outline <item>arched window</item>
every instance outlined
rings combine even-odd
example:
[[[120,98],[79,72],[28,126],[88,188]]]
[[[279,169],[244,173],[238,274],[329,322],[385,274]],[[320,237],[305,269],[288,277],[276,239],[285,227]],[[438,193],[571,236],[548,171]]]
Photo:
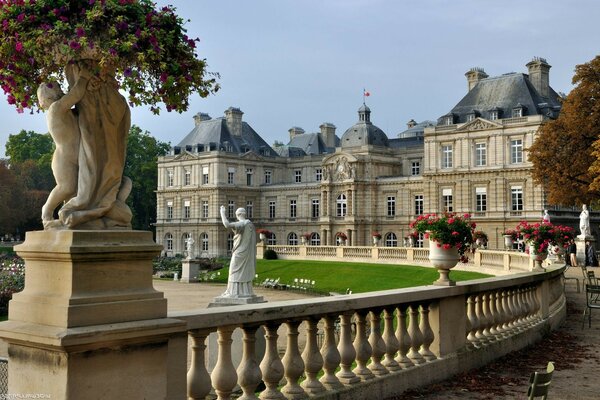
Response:
[[[167,251],[172,251],[173,249],[173,237],[171,233],[167,233],[165,236],[165,247]]]
[[[320,235],[318,233],[314,232],[311,237],[310,241],[310,245],[315,246],[319,246],[321,243]]]
[[[200,236],[201,247],[201,251],[208,251],[209,247],[209,238],[207,233],[202,233]]]
[[[388,247],[397,247],[398,243],[396,234],[392,232],[390,232],[385,235],[385,246]]]
[[[234,239],[234,235],[233,233],[229,233],[227,237],[227,251],[230,252],[233,250]]]
[[[296,233],[292,232],[288,234],[287,243],[289,245],[298,245],[298,236]]]
[[[270,245],[276,245],[277,243],[276,235],[273,233],[269,233],[271,234],[267,235],[267,244]]]
[[[345,194],[341,194],[337,197],[336,204],[336,216],[339,217],[345,217],[347,212],[347,199]]]

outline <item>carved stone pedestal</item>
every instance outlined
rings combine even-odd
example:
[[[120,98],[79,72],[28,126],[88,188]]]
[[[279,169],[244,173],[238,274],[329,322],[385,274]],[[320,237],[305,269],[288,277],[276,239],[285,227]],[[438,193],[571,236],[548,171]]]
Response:
[[[191,259],[183,259],[182,262],[182,276],[180,282],[189,283],[193,283],[198,282],[198,275],[200,271],[200,264],[197,260]]]
[[[148,399],[180,398],[185,396],[185,383],[187,339],[185,322],[167,318],[167,302],[162,293],[154,290],[152,283],[152,258],[160,253],[161,247],[153,242],[151,232],[131,231],[77,231],[65,230],[28,232],[24,244],[14,247],[18,254],[25,259],[26,279],[24,292],[15,294],[9,305],[9,320],[0,324],[0,337],[8,342],[9,362],[9,393],[25,394],[29,393],[46,394],[55,399],[143,398]]]

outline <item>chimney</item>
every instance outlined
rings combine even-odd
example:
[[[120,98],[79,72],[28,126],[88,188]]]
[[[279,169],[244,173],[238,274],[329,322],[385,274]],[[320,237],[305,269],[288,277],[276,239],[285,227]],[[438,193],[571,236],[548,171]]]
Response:
[[[483,68],[475,67],[469,70],[465,75],[467,77],[468,85],[468,91],[471,91],[476,84],[481,80],[489,77],[488,76],[485,72]]]
[[[529,79],[531,83],[538,92],[543,98],[548,98],[550,93],[549,86],[549,71],[551,67],[544,58],[538,57],[534,57],[530,62],[526,64],[528,71],[529,75]]]
[[[195,123],[196,127],[197,126],[203,121],[209,120],[212,118],[208,115],[210,114],[200,112],[193,116]]]
[[[229,107],[225,112],[227,126],[232,135],[240,137],[242,134],[242,118],[243,112],[238,108],[233,107]]]
[[[320,134],[325,146],[331,148],[335,148],[335,136],[336,126],[331,123],[325,122],[320,125]]]
[[[294,137],[304,134],[305,132],[302,128],[298,127],[293,127],[288,130],[290,139],[290,141],[293,140]]]
[[[413,119],[411,119],[407,124],[407,128],[409,129],[417,125],[417,122]]]

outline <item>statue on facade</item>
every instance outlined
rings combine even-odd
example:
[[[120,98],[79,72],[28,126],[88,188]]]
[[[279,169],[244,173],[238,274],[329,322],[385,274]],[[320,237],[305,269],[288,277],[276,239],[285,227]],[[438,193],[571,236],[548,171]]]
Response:
[[[546,223],[551,223],[550,214],[549,216],[548,210],[544,210],[543,217],[542,216],[542,221]]]
[[[584,238],[591,235],[590,225],[589,220],[589,212],[586,205],[584,204],[583,203],[582,210],[579,217],[580,219],[580,223],[579,225],[580,229],[580,233],[579,237]]]
[[[237,222],[229,222],[226,214],[226,210],[225,206],[220,206],[220,213],[223,224],[226,228],[231,228],[234,233],[232,253],[229,270],[227,288],[225,292],[218,297],[223,298],[254,297],[252,282],[255,276],[256,266],[256,231],[252,222],[246,218],[246,211],[243,207],[236,210]]]

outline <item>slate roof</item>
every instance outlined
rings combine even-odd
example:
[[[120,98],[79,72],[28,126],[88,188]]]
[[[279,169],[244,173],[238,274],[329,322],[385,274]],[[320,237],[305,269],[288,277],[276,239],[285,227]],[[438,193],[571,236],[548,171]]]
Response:
[[[251,151],[263,156],[277,157],[278,155],[254,130],[248,123],[242,121],[242,133],[239,137],[232,134],[228,128],[224,117],[200,121],[186,137],[174,147],[184,149],[188,148],[196,149],[199,144],[205,148],[225,150],[229,144],[233,152],[242,154]]]
[[[389,146],[389,141],[387,135],[379,128],[370,122],[370,109],[364,104],[358,109],[359,117],[359,121],[354,125],[346,130],[341,139],[341,148],[368,145],[387,147]]]
[[[429,126],[437,125],[435,121],[425,120],[425,121],[418,123],[412,127],[405,130],[405,131],[401,132],[396,136],[399,138],[410,138],[418,136],[424,136],[424,129]]]
[[[527,74],[519,73],[509,73],[500,76],[482,79],[477,83],[447,115],[454,115],[454,123],[462,123],[467,122],[467,115],[474,111],[479,113],[482,118],[490,119],[490,110],[496,108],[499,112],[498,118],[512,118],[512,111],[519,103],[523,108],[523,116],[534,115],[544,115],[555,117],[560,109],[560,97],[553,89],[549,87],[549,98],[542,98],[530,81]],[[439,124],[443,123],[440,118]]]

